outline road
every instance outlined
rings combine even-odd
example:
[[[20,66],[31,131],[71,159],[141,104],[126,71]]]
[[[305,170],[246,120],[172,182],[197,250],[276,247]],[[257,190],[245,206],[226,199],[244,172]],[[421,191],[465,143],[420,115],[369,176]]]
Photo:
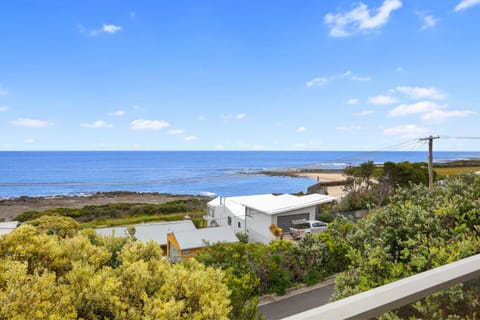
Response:
[[[281,300],[263,305],[259,307],[259,311],[265,316],[267,320],[276,320],[302,312],[322,305],[327,303],[333,291],[334,284],[331,283],[324,286],[306,292],[291,296]]]

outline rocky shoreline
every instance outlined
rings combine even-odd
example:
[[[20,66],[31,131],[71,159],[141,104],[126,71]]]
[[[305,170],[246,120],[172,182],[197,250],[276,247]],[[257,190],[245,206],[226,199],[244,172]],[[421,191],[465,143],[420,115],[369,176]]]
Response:
[[[56,208],[81,208],[88,205],[103,205],[111,203],[137,203],[160,204],[175,200],[179,200],[195,198],[200,199],[211,199],[205,196],[181,195],[158,193],[146,193],[122,191],[115,191],[111,192],[100,192],[87,195],[65,196],[54,196],[34,197],[24,196],[16,198],[0,199],[0,220],[8,221],[13,219],[20,214],[26,211],[39,211]]]

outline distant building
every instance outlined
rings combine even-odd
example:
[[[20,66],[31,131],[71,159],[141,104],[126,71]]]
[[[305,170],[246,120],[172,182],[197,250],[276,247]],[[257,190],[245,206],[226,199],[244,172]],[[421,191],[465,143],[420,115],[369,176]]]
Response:
[[[139,224],[135,225],[135,237],[139,240],[145,242],[151,240],[157,242],[161,246],[164,255],[167,255],[167,234],[174,232],[191,232],[197,230],[195,226],[191,220],[183,220],[181,221],[177,221],[157,223]],[[114,236],[123,237],[127,235],[126,231],[128,227],[113,227],[109,228],[100,228],[96,229],[96,233],[106,236]]]
[[[292,220],[303,219],[314,220],[316,215],[316,208],[318,205],[335,201],[335,197],[317,194],[313,194],[302,196],[298,196],[287,194],[278,195],[266,194],[259,195],[230,197],[217,197],[208,203],[208,213],[204,218],[207,222],[209,226],[226,226],[231,228],[234,233],[248,233],[249,241],[256,242],[267,243],[277,238],[270,230],[271,224],[283,229],[283,233],[287,233]]]
[[[173,232],[168,234],[167,241],[167,255],[171,261],[178,261],[182,259],[187,259],[191,258],[204,247],[208,244],[214,244],[219,242],[234,243],[239,241],[233,231],[227,227],[217,227],[213,228],[198,229],[194,231],[180,232]]]
[[[8,234],[18,227],[20,224],[20,222],[18,221],[9,221],[7,222],[0,222],[0,236],[3,235]]]

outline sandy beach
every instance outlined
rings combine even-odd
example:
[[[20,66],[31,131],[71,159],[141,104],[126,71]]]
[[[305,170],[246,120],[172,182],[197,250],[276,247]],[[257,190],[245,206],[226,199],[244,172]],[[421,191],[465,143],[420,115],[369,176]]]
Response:
[[[346,177],[342,173],[338,172],[298,172],[295,176],[302,177],[307,177],[315,180],[319,182],[337,183],[342,184],[345,182]],[[343,185],[334,185],[332,186],[327,186],[328,195],[333,196],[339,198],[343,197],[346,193],[343,188]]]
[[[301,171],[292,171],[269,171],[263,172],[263,174],[274,175],[282,175],[294,177],[303,177],[313,179],[317,182],[323,182],[321,183],[332,184],[327,186],[327,191],[329,195],[340,198],[347,193],[343,190],[343,185],[345,184],[346,178],[341,171],[337,170]]]
[[[97,193],[86,196],[67,196],[45,197],[23,197],[8,199],[4,199],[0,200],[0,219],[7,221],[11,220],[20,214],[26,211],[40,211],[55,208],[81,208],[87,205],[103,205],[111,203],[138,203],[161,204],[169,201],[194,198],[209,199],[209,197],[185,195],[177,195],[158,193],[117,192],[107,192],[103,193]]]

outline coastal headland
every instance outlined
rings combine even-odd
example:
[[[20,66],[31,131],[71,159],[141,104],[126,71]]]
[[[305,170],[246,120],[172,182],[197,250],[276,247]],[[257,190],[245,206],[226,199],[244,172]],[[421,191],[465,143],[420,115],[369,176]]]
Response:
[[[98,206],[113,203],[134,203],[161,204],[176,200],[184,200],[193,198],[204,199],[210,199],[205,196],[177,195],[162,193],[146,193],[119,191],[101,192],[83,196],[63,196],[41,197],[29,197],[25,196],[16,198],[6,199],[0,200],[0,219],[11,220],[20,214],[27,211],[39,211],[57,208],[81,208],[88,205]]]

